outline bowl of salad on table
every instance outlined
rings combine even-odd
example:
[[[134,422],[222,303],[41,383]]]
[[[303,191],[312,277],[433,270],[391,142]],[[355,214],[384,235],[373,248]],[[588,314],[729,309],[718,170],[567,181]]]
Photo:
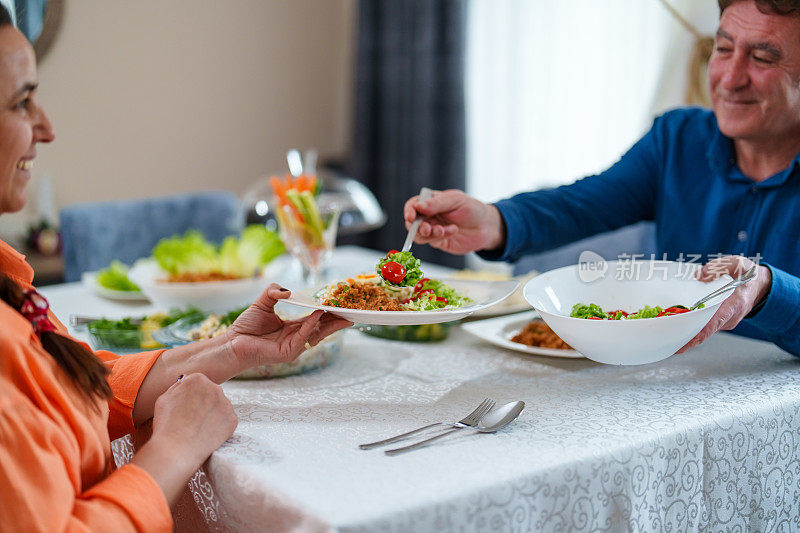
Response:
[[[272,280],[264,272],[264,268],[275,258],[283,253],[285,249],[277,233],[261,225],[246,226],[239,237],[229,236],[218,246],[206,240],[200,232],[194,231],[160,240],[154,248],[150,258],[137,261],[127,275],[141,290],[154,305],[165,308],[193,306],[205,311],[222,312],[251,304]]]
[[[660,261],[641,261],[634,271],[629,271],[630,266],[624,261],[610,261],[601,275],[586,270],[583,265],[573,265],[549,271],[530,280],[524,287],[524,296],[550,328],[570,346],[588,358],[602,363],[622,365],[646,364],[662,360],[672,355],[702,330],[722,303],[731,293],[727,292],[711,300],[698,309],[690,310],[688,306],[732,280],[726,275],[707,283],[696,280],[693,274],[701,265],[682,262]]]

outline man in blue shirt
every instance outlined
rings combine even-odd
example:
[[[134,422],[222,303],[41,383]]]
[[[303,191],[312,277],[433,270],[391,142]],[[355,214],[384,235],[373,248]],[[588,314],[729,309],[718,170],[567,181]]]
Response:
[[[404,212],[407,226],[419,215],[425,217],[415,240],[457,254],[478,251],[484,258],[513,261],[525,254],[539,252],[643,220],[655,220],[658,251],[674,261],[699,254],[705,260],[700,279],[710,280],[721,272],[737,276],[753,264],[752,258],[761,259],[756,280],[740,287],[722,304],[708,325],[682,350],[698,345],[718,330],[731,330],[751,337],[767,339],[793,354],[800,354],[800,158],[800,0],[719,0],[721,12],[714,50],[708,68],[713,111],[696,108],[674,110],[656,119],[650,131],[607,171],[559,188],[525,193],[488,205],[455,190],[438,192],[426,203],[415,197],[407,201]]]

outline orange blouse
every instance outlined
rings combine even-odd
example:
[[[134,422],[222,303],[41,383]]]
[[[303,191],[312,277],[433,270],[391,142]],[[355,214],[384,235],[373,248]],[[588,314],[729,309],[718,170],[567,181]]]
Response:
[[[134,464],[127,464],[116,470],[109,442],[133,431],[132,412],[138,389],[162,350],[121,357],[106,351],[95,352],[112,370],[108,380],[115,397],[92,407],[74,387],[55,361],[44,349],[28,321],[0,299],[0,531],[28,532],[85,531],[169,531],[173,528],[170,509],[159,487],[148,473]],[[0,240],[0,271],[23,287],[31,287],[33,272],[22,255]],[[59,332],[66,335],[66,329],[51,313],[50,317]]]

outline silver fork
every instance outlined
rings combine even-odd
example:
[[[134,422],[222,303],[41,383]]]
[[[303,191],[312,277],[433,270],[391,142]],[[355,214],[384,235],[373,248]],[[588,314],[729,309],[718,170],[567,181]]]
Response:
[[[466,427],[474,427],[482,418],[487,413],[494,407],[495,401],[486,397],[475,410],[459,421],[451,424],[442,422],[433,423],[405,433],[379,441],[371,443],[358,445],[360,449],[369,449],[398,441],[426,430],[438,426],[444,426],[458,429]],[[454,429],[449,430],[454,432]]]

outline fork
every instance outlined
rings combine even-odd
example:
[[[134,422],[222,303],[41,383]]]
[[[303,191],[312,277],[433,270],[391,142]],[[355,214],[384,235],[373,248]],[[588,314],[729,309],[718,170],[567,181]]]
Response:
[[[475,410],[459,421],[451,424],[441,422],[433,423],[405,433],[379,441],[371,443],[358,445],[360,449],[369,449],[398,441],[418,433],[437,426],[444,426],[458,429],[466,427],[474,427],[482,418],[487,413],[494,407],[495,401],[486,397]]]

